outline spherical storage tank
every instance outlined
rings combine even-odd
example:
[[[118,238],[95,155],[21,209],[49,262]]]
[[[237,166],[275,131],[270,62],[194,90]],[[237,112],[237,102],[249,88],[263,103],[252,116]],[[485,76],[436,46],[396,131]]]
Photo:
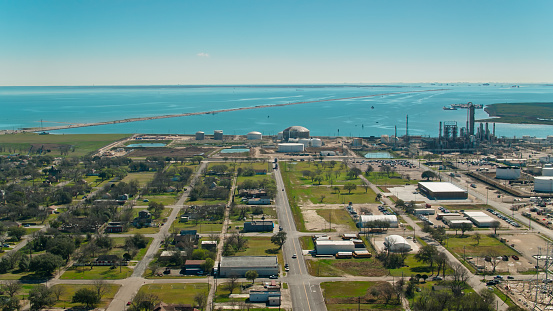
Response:
[[[318,138],[314,138],[312,139],[311,140],[311,146],[317,148],[317,147],[321,147],[322,145],[322,140]]]
[[[392,252],[407,252],[411,251],[411,247],[407,241],[401,236],[397,235],[390,235],[385,238],[384,245]]]
[[[262,133],[255,131],[254,131],[247,134],[247,139],[250,140],[261,140],[262,138]]]
[[[553,192],[553,177],[549,176],[543,176],[541,177],[534,177],[534,191],[537,192],[544,192],[548,193]]]
[[[496,170],[496,177],[497,179],[510,180],[515,180],[520,178],[521,174],[521,169],[517,167],[497,167]]]
[[[205,138],[205,133],[201,131],[197,131],[199,132],[196,132],[195,139],[198,140],[204,140]]]

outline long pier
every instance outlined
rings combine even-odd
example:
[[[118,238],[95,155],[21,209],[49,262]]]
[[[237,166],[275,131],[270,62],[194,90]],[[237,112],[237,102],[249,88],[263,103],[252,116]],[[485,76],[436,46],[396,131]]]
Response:
[[[418,93],[444,91],[449,89],[434,89],[432,90],[411,91],[399,92],[394,92],[360,96],[317,100],[294,102],[278,104],[272,104],[258,105],[250,107],[241,107],[224,109],[208,111],[166,115],[146,117],[129,118],[118,120],[87,123],[81,123],[46,127],[36,128],[38,127],[28,128],[24,128],[20,130],[24,132],[47,131],[95,126],[144,121],[168,118],[182,117],[200,115],[205,115],[236,111],[256,109],[269,108],[304,104],[335,101],[356,99],[401,94]]]

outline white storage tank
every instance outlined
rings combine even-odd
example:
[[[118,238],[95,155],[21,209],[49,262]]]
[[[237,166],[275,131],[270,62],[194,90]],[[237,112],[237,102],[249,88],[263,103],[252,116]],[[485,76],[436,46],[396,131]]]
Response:
[[[303,152],[304,150],[304,145],[299,143],[280,143],[282,144],[278,144],[278,152],[290,153],[294,153]]]
[[[543,168],[542,169],[542,176],[553,176],[553,166],[550,164],[545,164]]]
[[[318,138],[315,138],[311,139],[311,146],[316,148],[318,147],[322,147],[322,140]]]
[[[277,134],[277,138],[278,140],[282,140],[283,138],[283,132],[282,131]]]
[[[311,142],[311,140],[306,138],[302,138],[298,140],[298,143],[300,143],[304,145],[305,147],[306,148],[310,146]]]
[[[396,235],[390,235],[385,238],[384,245],[392,252],[408,252],[412,249],[410,245],[402,236]]]
[[[518,167],[497,167],[496,170],[496,177],[497,179],[508,180],[515,180],[520,178],[521,174],[521,169]]]
[[[261,140],[262,138],[262,133],[255,131],[253,131],[247,134],[247,139],[250,140]]]
[[[537,192],[546,192],[548,193],[553,192],[553,177],[551,176],[543,176],[541,177],[534,177],[534,191]]]
[[[204,140],[205,138],[205,133],[201,131],[197,131],[199,132],[196,132],[195,137],[196,140]]]

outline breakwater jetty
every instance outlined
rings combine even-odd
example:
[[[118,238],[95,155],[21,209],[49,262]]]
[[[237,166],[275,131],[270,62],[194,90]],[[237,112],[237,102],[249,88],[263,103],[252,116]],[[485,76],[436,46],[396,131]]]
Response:
[[[58,126],[40,127],[24,128],[19,131],[22,132],[48,131],[95,126],[108,125],[133,122],[144,121],[168,118],[184,117],[188,116],[205,115],[237,111],[288,106],[314,103],[357,99],[401,94],[418,93],[444,91],[449,89],[434,89],[430,90],[412,91],[396,92],[392,92],[377,94],[361,96],[337,98],[293,102],[277,104],[269,104],[246,107],[240,107],[216,110],[197,112],[193,112],[177,114],[164,115],[145,117],[129,118],[117,120],[86,123],[79,123],[73,124],[65,123]],[[59,124],[63,122],[55,122]]]

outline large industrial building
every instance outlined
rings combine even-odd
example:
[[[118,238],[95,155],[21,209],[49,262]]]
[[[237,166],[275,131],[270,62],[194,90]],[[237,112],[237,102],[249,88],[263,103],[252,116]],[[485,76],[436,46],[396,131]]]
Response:
[[[291,138],[301,139],[302,138],[306,138],[306,139],[310,138],[310,132],[307,128],[300,126],[293,126],[286,128],[283,132],[283,137],[282,135],[283,140],[287,141]]]
[[[479,227],[491,227],[493,224],[499,222],[485,213],[479,211],[475,211],[473,212],[464,212],[464,215],[469,218],[469,220],[473,222],[475,226]]]
[[[389,251],[392,252],[408,252],[412,249],[410,245],[407,241],[406,239],[401,236],[397,235],[390,235],[385,238],[384,244]]]
[[[396,215],[360,215],[359,220],[358,227],[363,228],[365,227],[366,223],[379,220],[380,221],[384,221],[389,223],[391,228],[397,228],[398,226],[398,220]]]
[[[534,177],[534,191],[537,192],[542,192],[549,193],[553,192],[553,176],[543,176],[539,177]]]
[[[496,170],[496,177],[497,179],[508,180],[516,180],[520,178],[521,174],[521,168],[519,167],[497,167]]]
[[[315,240],[315,248],[317,255],[335,255],[339,252],[351,252],[355,251],[355,243],[350,240],[339,240],[335,241],[331,240]]]
[[[241,277],[245,277],[245,273],[250,270],[255,270],[261,276],[279,275],[279,268],[277,256],[230,256],[228,257],[222,257],[219,266],[219,276],[224,277],[236,276]]]
[[[460,200],[468,198],[468,191],[460,188],[448,182],[418,182],[418,188],[420,192],[426,195],[430,198],[440,200],[451,199]]]

